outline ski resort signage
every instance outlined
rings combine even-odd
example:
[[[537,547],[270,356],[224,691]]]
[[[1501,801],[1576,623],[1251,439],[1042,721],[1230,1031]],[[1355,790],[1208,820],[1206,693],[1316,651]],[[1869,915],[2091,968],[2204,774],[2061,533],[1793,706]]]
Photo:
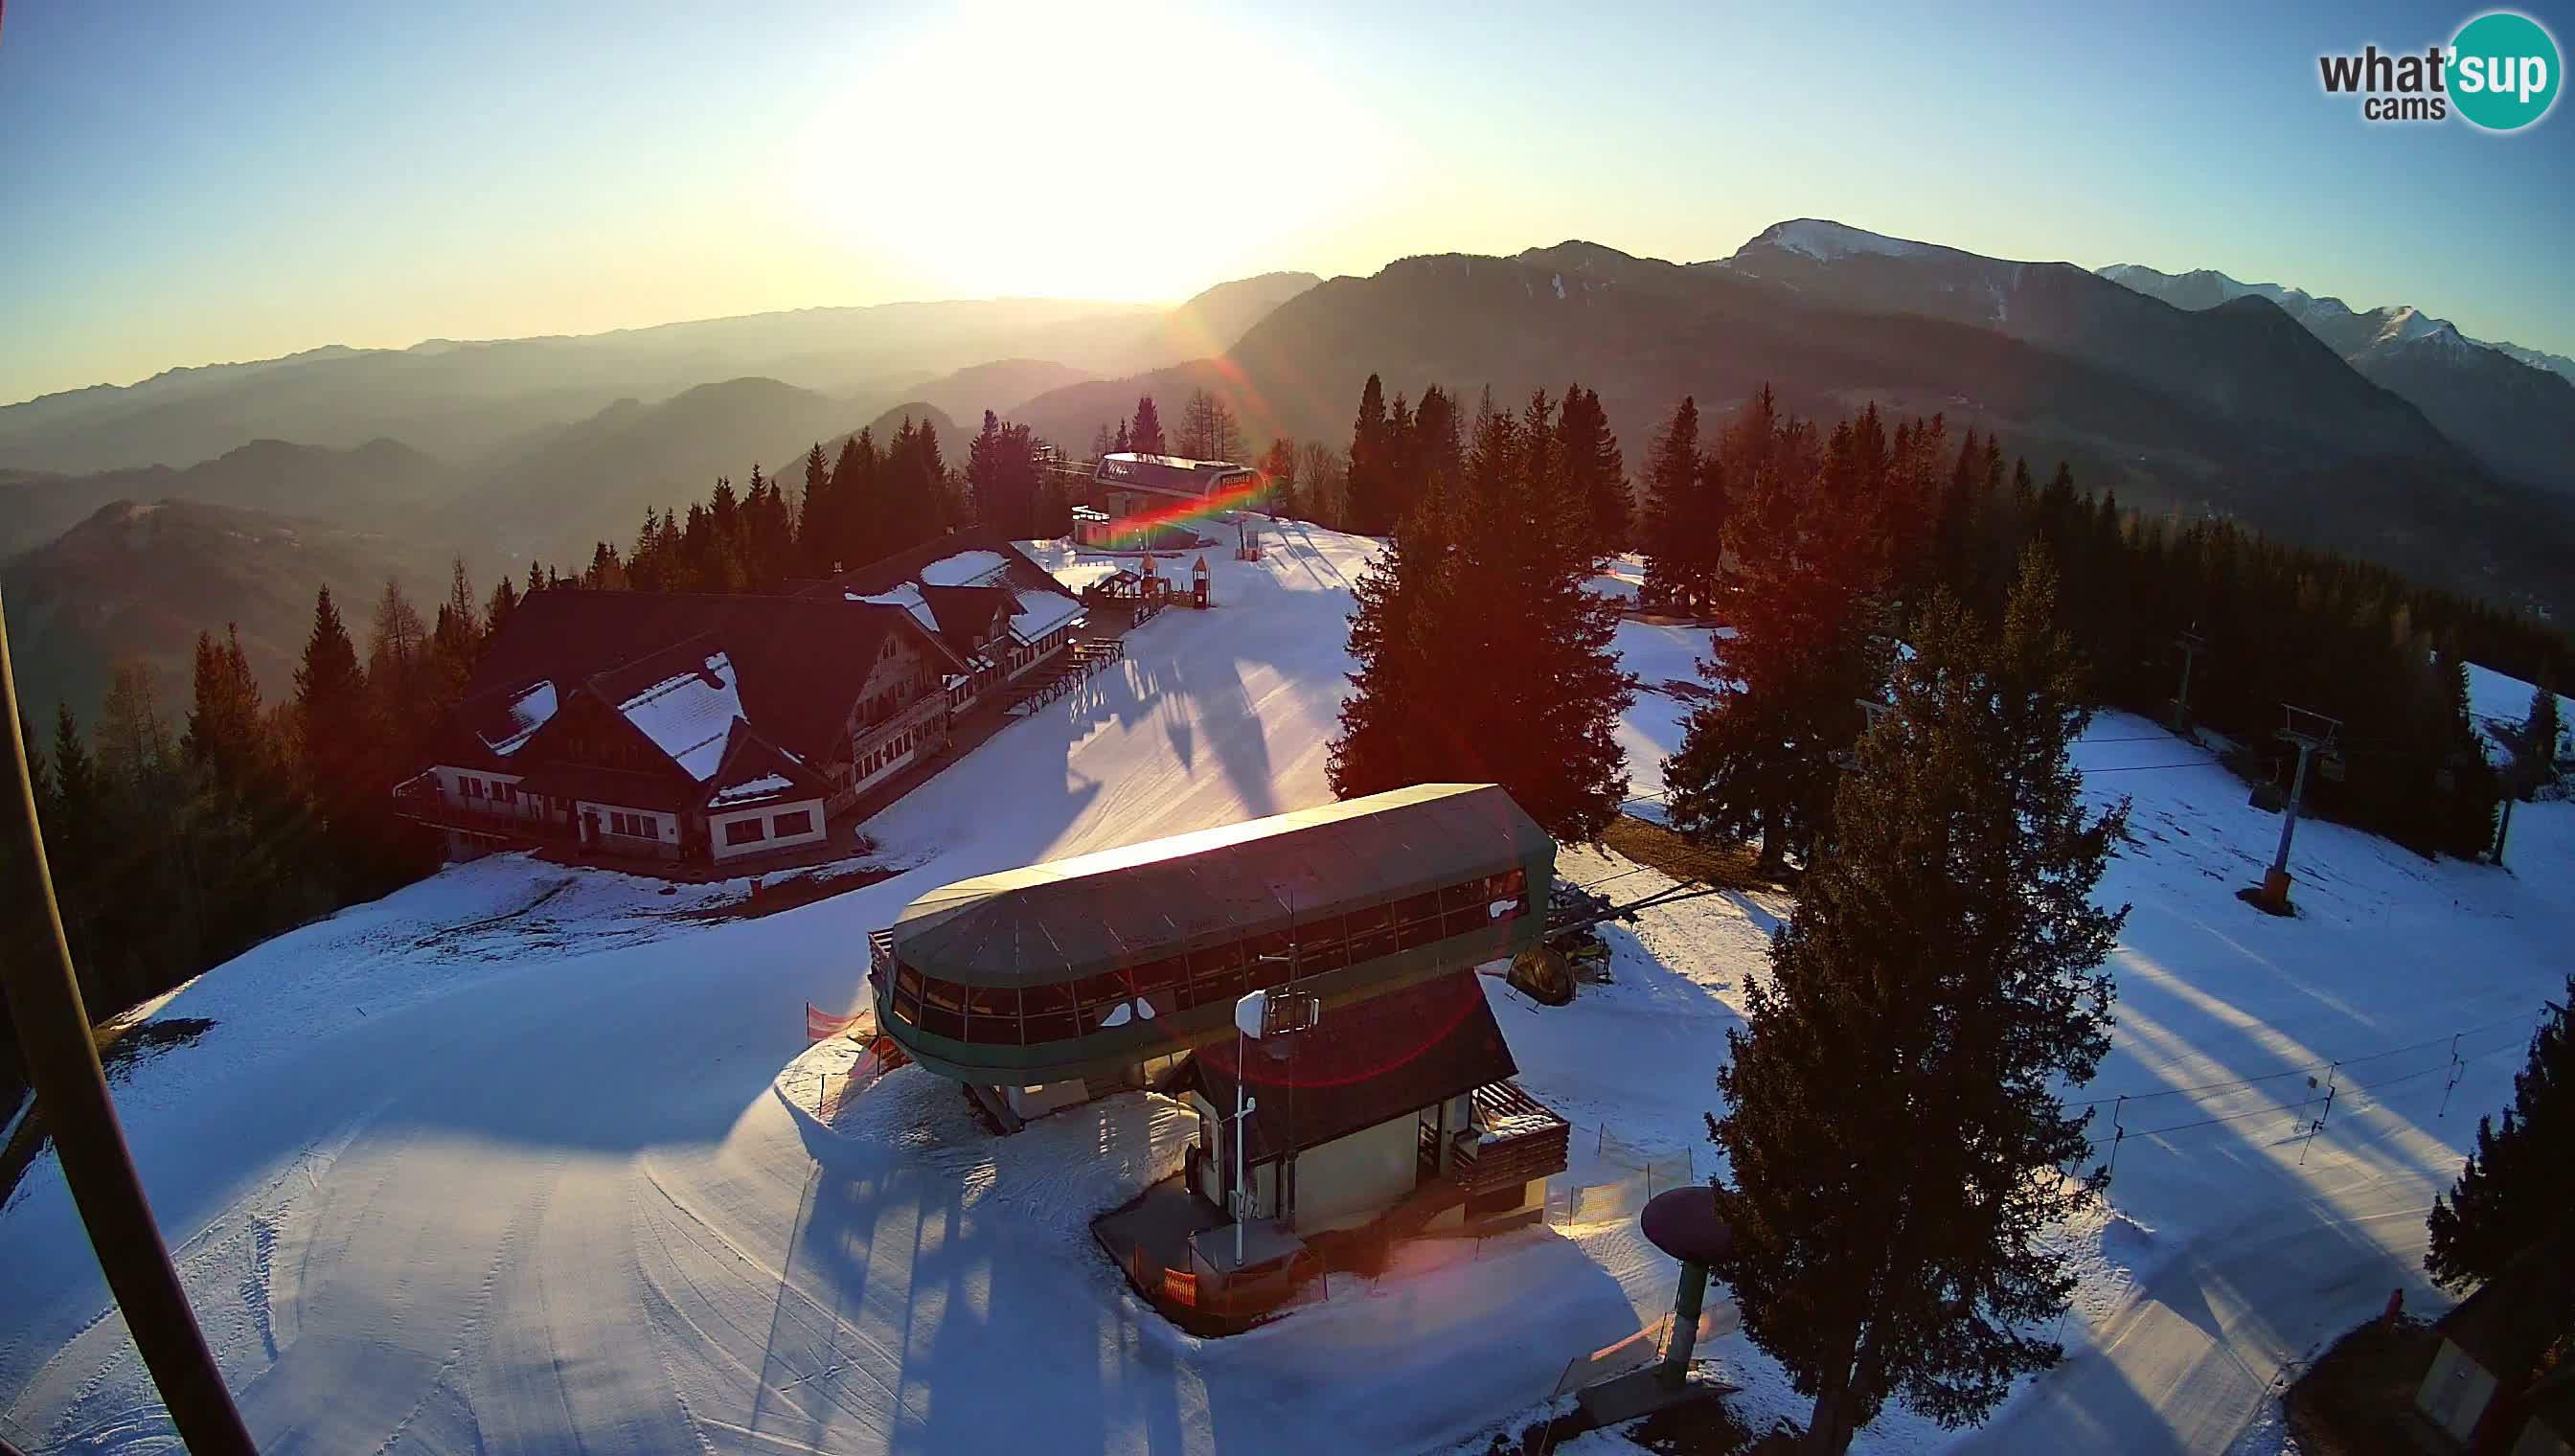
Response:
[[[2526,129],[2548,113],[2562,84],[2561,53],[2551,33],[2535,19],[2516,12],[2495,10],[2470,19],[2446,46],[2435,43],[2410,52],[2385,52],[2373,43],[2356,52],[2318,56],[2321,87],[2328,96],[2359,96],[2363,120],[2374,122],[2441,122],[2454,115],[2480,129],[2499,132]]]

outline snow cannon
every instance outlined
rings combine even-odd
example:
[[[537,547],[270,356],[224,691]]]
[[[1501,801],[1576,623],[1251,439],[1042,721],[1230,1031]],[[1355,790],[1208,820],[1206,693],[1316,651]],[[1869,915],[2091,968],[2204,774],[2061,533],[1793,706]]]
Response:
[[[1626,1420],[1693,1399],[1722,1393],[1723,1386],[1691,1387],[1687,1377],[1699,1330],[1710,1270],[1729,1256],[1732,1243],[1731,1230],[1719,1213],[1714,1188],[1700,1183],[1666,1190],[1649,1200],[1640,1214],[1640,1229],[1651,1244],[1680,1262],[1680,1270],[1664,1357],[1658,1362],[1580,1390],[1579,1403],[1598,1426]]]

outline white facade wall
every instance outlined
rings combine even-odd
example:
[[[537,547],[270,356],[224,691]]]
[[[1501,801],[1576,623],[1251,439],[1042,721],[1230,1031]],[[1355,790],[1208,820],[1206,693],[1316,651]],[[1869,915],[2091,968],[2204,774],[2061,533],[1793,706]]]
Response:
[[[460,768],[442,764],[432,769],[444,802],[452,806],[504,818],[516,817],[535,823],[545,821],[539,796],[522,791],[515,793],[515,802],[503,789],[517,790],[522,781],[520,776],[481,769]],[[469,780],[482,791],[478,793],[471,791]]]
[[[718,861],[821,841],[828,833],[824,803],[819,797],[758,805],[737,810],[715,811],[708,814],[711,855]],[[727,842],[729,825],[746,821],[759,821],[762,826],[762,837],[737,844]],[[809,827],[801,833],[779,833],[777,822],[780,816],[791,816],[800,812],[808,814]]]
[[[1295,1164],[1295,1199],[1291,1227],[1299,1235],[1360,1224],[1376,1216],[1411,1192],[1417,1181],[1417,1114],[1408,1113],[1298,1153]]]
[[[1406,1113],[1298,1153],[1295,1158],[1295,1204],[1289,1225],[1296,1234],[1326,1231],[1368,1222],[1411,1193],[1417,1184],[1418,1112]],[[1215,1201],[1232,1173],[1232,1108],[1218,1108],[1193,1089],[1186,1099],[1200,1119],[1202,1157],[1198,1183]],[[1274,1160],[1248,1169],[1252,1218],[1277,1218],[1280,1163]]]
[[[575,824],[586,825],[590,814],[598,815],[598,846],[611,851],[677,857],[680,852],[679,817],[674,813],[590,800],[576,800]],[[641,835],[619,833],[613,826],[616,821],[611,815],[626,815],[639,820],[649,832]]]

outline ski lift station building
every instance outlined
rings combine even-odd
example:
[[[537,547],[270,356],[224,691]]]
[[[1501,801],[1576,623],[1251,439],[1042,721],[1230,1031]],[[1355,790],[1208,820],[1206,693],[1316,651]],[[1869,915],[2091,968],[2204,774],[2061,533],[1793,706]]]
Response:
[[[1329,1010],[1527,949],[1543,932],[1542,893],[1552,874],[1554,842],[1497,784],[1427,784],[958,881],[917,897],[875,942],[871,977],[883,1030],[931,1071],[1005,1092],[1019,1116],[1084,1094],[1061,1084],[1145,1085],[1183,1051],[1234,1035],[1233,1006],[1248,991],[1295,983]]]
[[[927,1069],[961,1080],[1005,1127],[1107,1093],[1144,1086],[1185,1100],[1199,1127],[1180,1172],[1094,1225],[1095,1235],[1148,1299],[1193,1330],[1222,1333],[1265,1317],[1319,1268],[1313,1238],[1487,1229],[1540,1216],[1546,1178],[1566,1165],[1567,1125],[1515,1085],[1516,1068],[1473,967],[1526,950],[1541,938],[1554,842],[1495,784],[1429,784],[960,881],[920,896],[875,940],[871,976],[882,1032]],[[1238,1001],[1284,987],[1315,1011],[1310,1027],[1240,1040]]]

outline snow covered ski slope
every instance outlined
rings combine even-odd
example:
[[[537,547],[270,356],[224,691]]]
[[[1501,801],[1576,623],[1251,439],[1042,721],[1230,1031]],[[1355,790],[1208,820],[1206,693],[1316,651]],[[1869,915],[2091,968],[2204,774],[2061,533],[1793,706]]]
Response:
[[[969,874],[1325,801],[1324,748],[1345,684],[1344,619],[1368,543],[1296,527],[1257,565],[1212,556],[1220,611],[1167,613],[1131,638],[1127,661],[988,742],[873,823],[895,878],[764,918],[702,917],[744,886],[684,887],[503,857],[461,867],[258,948],[175,994],[163,1014],[211,1018],[203,1039],[140,1065],[118,1093],[138,1159],[228,1376],[266,1452],[1422,1450],[1453,1444],[1546,1398],[1569,1357],[1620,1338],[1669,1301],[1671,1269],[1619,1219],[1406,1249],[1380,1279],[1334,1278],[1327,1299],[1236,1340],[1193,1340],[1145,1313],[1089,1242],[1086,1221],[1170,1167],[1186,1134],[1172,1104],[1135,1094],[992,1140],[935,1077],[901,1068],[827,1128],[782,1095],[775,1078],[804,1048],[804,1001],[839,1011],[859,997],[868,931],[923,889]],[[2135,793],[2138,836],[2105,891],[2137,903],[2121,953],[2118,1045],[2089,1096],[2126,1093],[2111,1209],[2064,1234],[2087,1268],[2065,1366],[2035,1381],[1983,1432],[1946,1434],[1891,1411],[1865,1450],[2205,1450],[2264,1439],[2261,1392],[2278,1362],[2378,1306],[2413,1270],[2422,1208],[2507,1084],[2540,993],[2563,979],[2575,814],[2549,803],[2515,816],[2517,875],[2417,857],[2327,824],[2300,829],[2301,920],[2269,920],[2234,901],[2277,828],[2215,767],[2164,768],[2190,752],[2136,720],[2106,719],[2080,751],[2097,793]],[[1547,1011],[1489,983],[1527,1084],[1584,1129],[1700,1159],[1713,1070],[1781,900],[1729,894],[1665,907],[1611,933],[1615,982]],[[32,1450],[167,1451],[172,1439],[48,1160],[0,1213],[0,1432]],[[1797,1410],[1777,1371],[1735,1336],[1714,1346],[1754,1417]],[[1696,635],[1630,625],[1620,647],[1648,678],[1685,677]],[[1624,898],[1661,880],[1614,857],[1570,850],[1562,868]],[[1626,728],[1632,753],[1677,740],[1678,701],[1643,697]],[[2302,1143],[2311,1075],[2337,1091],[2326,1128]]]

